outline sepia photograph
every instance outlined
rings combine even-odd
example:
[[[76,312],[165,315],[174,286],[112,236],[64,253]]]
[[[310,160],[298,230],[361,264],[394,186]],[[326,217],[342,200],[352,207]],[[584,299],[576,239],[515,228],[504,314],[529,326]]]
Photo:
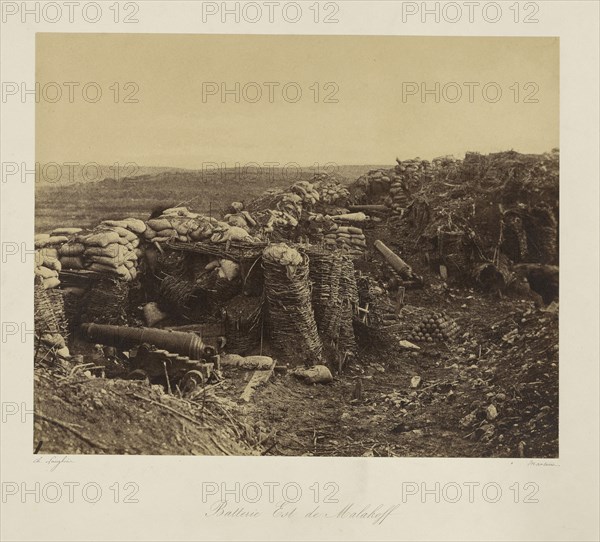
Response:
[[[35,41],[35,150],[34,415],[32,452],[43,454],[498,458],[559,458],[559,37],[519,37],[90,33],[40,32]]]

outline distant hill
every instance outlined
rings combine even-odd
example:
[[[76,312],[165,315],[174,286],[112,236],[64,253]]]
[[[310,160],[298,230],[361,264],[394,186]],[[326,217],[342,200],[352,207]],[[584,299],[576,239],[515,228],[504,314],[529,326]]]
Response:
[[[48,162],[39,164],[36,173],[36,184],[45,187],[50,186],[54,187],[78,183],[87,183],[98,182],[108,179],[119,180],[144,177],[145,178],[153,177],[162,173],[171,172],[188,173],[202,176],[202,169],[192,169],[164,166],[140,166],[133,163],[106,165],[101,165],[91,162],[86,164],[76,163],[69,165],[65,163]],[[313,166],[300,166],[302,173],[323,171],[336,174],[353,180],[372,169],[389,168],[389,165],[333,165],[325,168],[317,169]],[[257,170],[253,167],[244,168],[242,164],[237,170],[240,174],[251,173]],[[294,176],[295,171],[292,167],[287,172],[288,177]],[[223,171],[235,172],[236,168],[228,168]],[[277,172],[282,172],[283,168],[273,168]],[[211,169],[208,165],[205,169],[205,173]]]
[[[70,165],[64,163],[49,162],[40,163],[36,169],[36,185],[46,187],[53,187],[79,183],[90,183],[102,181],[107,178],[111,178],[119,180],[149,175],[156,175],[168,171],[186,171],[182,168],[143,166],[139,166],[133,163],[106,165],[100,165],[92,162],[85,164],[78,163]]]
[[[36,232],[42,232],[55,227],[92,226],[105,219],[131,216],[146,220],[152,208],[159,204],[172,205],[186,205],[194,210],[205,213],[212,212],[216,214],[225,210],[231,201],[252,199],[269,189],[286,187],[300,180],[310,180],[316,171],[310,168],[302,168],[298,170],[277,168],[267,169],[244,168],[203,171],[174,168],[151,168],[139,168],[133,176],[118,179],[108,176],[101,180],[91,181],[88,176],[79,181],[60,183],[38,182],[36,186]],[[349,165],[336,168],[336,176],[343,182],[349,183],[370,170],[390,166]],[[110,171],[111,166],[102,166],[102,170]]]

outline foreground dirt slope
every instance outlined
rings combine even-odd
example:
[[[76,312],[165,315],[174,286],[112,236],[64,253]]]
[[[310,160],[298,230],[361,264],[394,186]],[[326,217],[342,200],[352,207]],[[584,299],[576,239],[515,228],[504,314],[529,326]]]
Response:
[[[212,394],[205,402],[195,403],[166,394],[160,386],[151,386],[143,382],[116,379],[96,378],[88,370],[58,377],[56,373],[37,369],[35,375],[35,396],[36,414],[34,436],[34,447],[39,447],[38,453],[85,454],[211,455],[249,455],[255,453],[249,442],[240,440],[228,426],[227,414]]]

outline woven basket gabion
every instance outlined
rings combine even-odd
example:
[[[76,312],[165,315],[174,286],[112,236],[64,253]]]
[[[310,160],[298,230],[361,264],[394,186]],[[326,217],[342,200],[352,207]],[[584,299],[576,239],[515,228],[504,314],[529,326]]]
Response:
[[[57,289],[44,289],[42,285],[34,285],[34,325],[36,333],[39,336],[45,333],[55,333],[66,334],[67,330],[67,323],[65,315],[63,295],[61,291]]]
[[[315,247],[306,251],[309,257],[309,275],[312,285],[312,302],[316,324],[319,331],[324,340],[330,339],[337,340],[337,334],[333,332],[337,327],[335,315],[338,314],[341,300],[339,294],[340,282],[342,267],[342,259],[340,253],[322,250]]]
[[[273,345],[282,352],[297,360],[300,359],[307,364],[315,364],[321,360],[323,346],[318,332],[311,301],[311,286],[309,278],[309,257],[304,253],[302,263],[295,267],[294,273],[289,273],[287,266],[276,263],[264,258],[262,263],[264,272],[265,288],[269,318],[269,326]]]

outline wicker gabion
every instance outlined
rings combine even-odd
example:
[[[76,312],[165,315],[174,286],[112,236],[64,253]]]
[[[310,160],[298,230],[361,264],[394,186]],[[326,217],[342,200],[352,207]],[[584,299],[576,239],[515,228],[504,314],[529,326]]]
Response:
[[[67,327],[62,292],[56,289],[50,289],[46,290],[41,284],[34,285],[34,325],[37,337],[47,333],[58,333],[63,335],[67,332]]]
[[[339,352],[356,352],[356,342],[353,325],[353,319],[355,311],[359,301],[358,289],[353,261],[349,257],[343,256],[340,281],[341,314],[338,347]]]
[[[107,324],[122,325],[127,323],[127,317],[126,310],[128,306],[129,282],[111,277],[106,277],[98,280],[93,284],[85,300],[85,308],[81,317],[82,322],[100,323]]]
[[[66,320],[67,331],[69,335],[73,335],[73,334],[81,322],[82,306],[82,293],[76,293],[67,288],[67,289],[61,291],[64,303],[64,309]]]
[[[239,295],[226,302],[223,306],[225,334],[227,341],[227,350],[232,353],[243,355],[249,353],[260,344],[263,327],[263,298],[249,297],[243,295]]]
[[[437,254],[439,262],[444,264],[448,267],[448,271],[453,274],[463,274],[469,271],[471,264],[465,244],[466,234],[462,231],[438,231],[436,237],[435,243],[437,246]]]
[[[294,359],[300,360],[307,364],[314,364],[321,359],[323,346],[318,331],[311,302],[311,286],[309,278],[309,257],[282,243],[269,245],[263,253],[263,262],[265,289],[269,317],[270,333],[273,345],[283,353]]]
[[[324,308],[320,331],[323,342],[331,346],[341,354],[356,351],[356,342],[353,323],[354,317],[359,300],[358,295],[358,288],[355,276],[353,260],[349,257],[344,255],[335,258],[332,262],[332,267],[329,272],[332,279],[332,288],[330,300]]]
[[[340,301],[339,292],[342,263],[341,255],[337,252],[330,252],[312,246],[307,252],[309,259],[309,275],[312,285],[312,302],[316,324],[321,336],[325,339],[338,338],[329,336],[332,330],[331,320],[339,310]]]
[[[186,314],[190,314],[196,307],[199,302],[199,295],[198,290],[194,282],[182,278],[178,276],[166,275],[161,279],[159,290],[159,296],[162,303],[165,307],[171,311]]]

